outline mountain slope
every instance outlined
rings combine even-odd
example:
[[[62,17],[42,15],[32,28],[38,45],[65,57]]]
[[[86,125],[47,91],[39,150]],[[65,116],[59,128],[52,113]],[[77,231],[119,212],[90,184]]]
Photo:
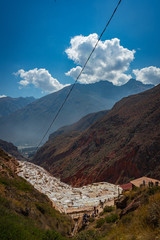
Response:
[[[16,240],[39,240],[50,239],[65,240],[61,235],[66,236],[70,235],[73,225],[72,220],[68,217],[61,214],[52,207],[51,203],[47,197],[36,190],[28,183],[22,178],[17,176],[16,171],[18,166],[18,162],[14,159],[9,156],[4,151],[0,149],[0,239],[3,240],[9,239]]]
[[[14,157],[19,160],[23,160],[24,161],[25,159],[20,153],[18,150],[18,148],[11,143],[9,143],[0,139],[0,148],[1,148],[6,152],[13,156]]]
[[[34,97],[30,97],[22,98],[24,97],[15,98],[7,97],[3,97],[5,98],[0,98],[0,117],[7,116],[12,113],[20,109],[33,102],[35,99]]]
[[[96,121],[102,117],[106,114],[107,114],[108,111],[107,110],[105,111],[101,111],[96,113],[92,113],[87,115],[81,119],[77,122],[73,124],[65,126],[60,128],[49,136],[49,139],[56,137],[57,135],[61,135],[70,132],[68,133],[73,132],[77,132],[77,135],[81,133],[81,132],[85,130]]]
[[[160,223],[160,187],[155,187],[150,188],[144,187],[134,190],[126,192],[122,195],[119,200],[116,200],[116,208],[112,207],[108,207],[104,208],[103,212],[99,218],[95,222],[93,218],[91,223],[75,237],[76,240],[80,240],[84,239],[89,240],[115,240],[119,239],[126,240],[153,240],[160,239],[160,233],[159,229]]]
[[[66,137],[64,135],[51,139],[41,148],[33,159],[34,163],[38,164],[44,167],[54,175],[60,177],[62,181],[66,182],[75,186],[80,186],[94,182],[105,181],[115,183],[122,183],[127,181],[132,178],[138,177],[145,175],[160,179],[160,123],[159,119],[160,115],[160,84],[157,87],[142,93],[124,98],[115,105],[112,110],[94,124],[88,129],[83,132],[80,136],[74,136],[68,133]]]
[[[72,86],[69,86],[57,92],[48,95],[33,102],[33,103],[18,111],[0,119],[0,138],[5,140],[10,141],[17,145],[27,144],[32,145],[37,145],[40,140],[44,134],[47,128],[50,124],[58,109],[62,103],[69,90]],[[102,81],[94,84],[90,84],[86,85],[82,84],[76,84],[74,90],[65,105],[49,134],[62,126],[74,123],[84,116],[90,113],[99,111],[111,108],[115,102],[121,99],[122,97],[142,91],[143,91],[154,86],[150,85],[145,85],[140,82],[136,81],[132,79],[130,82],[122,86],[115,86],[111,83],[106,81]]]

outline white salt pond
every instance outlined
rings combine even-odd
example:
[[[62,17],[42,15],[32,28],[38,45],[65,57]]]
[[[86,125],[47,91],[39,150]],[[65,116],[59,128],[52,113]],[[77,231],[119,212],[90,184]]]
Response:
[[[122,188],[117,185],[112,184],[105,182],[94,183],[80,188],[74,188],[69,185],[62,182],[58,179],[54,177],[43,168],[32,163],[25,161],[19,161],[19,166],[17,172],[17,174],[25,179],[33,185],[35,189],[48,196],[48,197],[52,202],[54,207],[61,212],[67,213],[77,211],[75,212],[80,212],[85,209],[90,209],[99,206],[100,202],[105,203],[114,200],[115,197],[118,197],[118,194],[122,192]]]

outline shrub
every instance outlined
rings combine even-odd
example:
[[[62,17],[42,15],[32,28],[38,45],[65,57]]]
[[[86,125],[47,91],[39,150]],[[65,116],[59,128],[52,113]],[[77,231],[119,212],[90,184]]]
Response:
[[[98,240],[99,238],[99,236],[97,232],[93,230],[89,230],[82,232],[78,234],[75,238],[77,240]]]
[[[114,208],[113,206],[105,206],[104,210],[102,211],[105,212],[111,212],[115,209]]]
[[[124,225],[131,223],[131,222],[133,218],[133,214],[131,213],[122,217],[122,220],[121,220]]]
[[[152,188],[148,188],[148,193],[149,195],[153,195],[157,192],[160,191],[160,187],[158,186],[153,186]]]
[[[19,179],[13,179],[11,185],[15,187],[17,188],[15,189],[26,192],[31,192],[33,188],[26,180],[22,179],[21,178],[21,182]]]
[[[90,217],[89,220],[89,222],[94,222],[95,218],[94,220],[94,217]]]
[[[41,239],[44,240],[65,240],[65,238],[60,235],[60,234],[53,230],[52,231],[48,230],[47,229],[46,233],[45,233],[43,238]]]
[[[157,200],[157,202],[153,202],[148,208],[148,212],[146,218],[146,223],[150,225],[155,228],[160,226],[160,204]]]
[[[101,226],[105,223],[105,219],[103,218],[99,219],[98,219],[96,223],[96,228],[98,228],[103,227]]]
[[[10,185],[10,181],[6,178],[2,177],[0,177],[0,184],[2,184],[6,186],[9,186]]]
[[[100,212],[99,215],[102,216],[104,215],[104,212]]]
[[[0,205],[2,210],[2,206],[7,207],[9,210],[10,206],[10,203],[7,199],[2,197],[1,195],[0,198]]]
[[[107,216],[106,215],[105,221],[108,223],[112,223],[116,222],[116,221],[118,218],[118,214],[111,214]]]
[[[45,210],[42,204],[38,203],[35,203],[36,206],[39,211],[43,214],[45,214]]]

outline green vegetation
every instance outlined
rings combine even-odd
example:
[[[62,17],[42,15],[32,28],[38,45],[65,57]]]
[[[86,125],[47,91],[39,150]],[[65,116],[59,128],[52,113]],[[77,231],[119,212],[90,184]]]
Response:
[[[114,208],[113,206],[105,206],[103,211],[104,213],[107,212],[111,212],[115,209]]]
[[[11,179],[4,177],[0,177],[0,184],[2,184],[8,187],[14,188],[21,191],[27,192],[31,192],[33,189],[33,187],[29,184],[22,178],[15,179]]]
[[[31,214],[29,212],[21,210],[20,214],[16,213],[16,211],[13,211],[13,202],[10,201],[5,198],[0,197],[0,239],[2,240],[6,240],[10,239],[15,240],[53,240],[62,240],[66,239],[60,235],[57,231],[51,229],[46,231],[46,230],[39,226],[37,221],[31,217],[27,217]],[[38,217],[42,218],[42,215]],[[40,208],[41,212],[43,211]],[[47,216],[43,216],[44,218]],[[52,219],[52,221],[56,221],[54,220]],[[66,227],[64,224],[64,228]],[[17,210],[19,209],[14,209]],[[54,213],[54,208],[53,211]]]
[[[88,231],[84,231],[78,234],[75,238],[75,240],[98,240],[99,239],[99,235],[98,232],[97,232],[94,230],[86,230]]]
[[[2,171],[0,171],[0,240],[63,240],[69,237],[71,233],[73,228],[73,224],[72,220],[68,217],[61,214],[52,207],[50,202],[48,198],[44,195],[35,190],[34,187],[22,178],[17,176],[14,171],[16,161],[10,157],[6,157],[7,155],[0,149],[0,166],[2,166]]]
[[[73,223],[71,219],[52,208],[51,203],[47,197],[36,190],[28,183],[23,179],[17,176],[14,172],[14,161],[3,152],[0,156],[0,164],[2,167],[2,171],[0,171],[0,240],[64,240],[70,237],[73,227]],[[123,210],[108,206],[104,208],[102,215],[98,219],[90,218],[89,221],[89,226],[76,235],[74,239],[77,240],[152,240],[160,240],[160,187],[154,187],[150,188],[138,188],[131,191],[125,192],[123,197],[126,198],[126,205]],[[136,208],[132,208],[128,211],[125,210],[135,204]]]
[[[1,207],[0,212],[0,220],[1,218],[0,225],[0,238],[1,240],[5,240],[9,239],[16,240],[41,240],[64,240],[64,239],[60,234],[53,230],[49,230],[47,231],[40,229],[36,227],[31,219],[27,219],[14,213],[10,213],[12,212],[5,209],[6,208]]]
[[[113,223],[117,221],[118,219],[118,214],[114,213],[112,214],[111,214],[105,217],[105,221],[108,223]]]
[[[99,228],[103,226],[105,222],[105,219],[103,218],[101,218],[97,220],[96,224],[96,228]]]
[[[102,216],[94,222],[90,223],[88,227],[83,231],[78,234],[75,238],[77,240],[88,240],[92,239],[97,240],[159,240],[160,238],[160,187],[154,187],[152,188],[138,188],[124,194],[124,197],[128,198],[126,207],[133,203],[137,203],[137,208],[123,214],[121,214],[123,210],[119,209],[111,208],[106,207],[103,212],[103,216]],[[91,235],[89,235],[91,231]]]
[[[87,220],[91,223],[95,221],[94,217],[91,217]]]

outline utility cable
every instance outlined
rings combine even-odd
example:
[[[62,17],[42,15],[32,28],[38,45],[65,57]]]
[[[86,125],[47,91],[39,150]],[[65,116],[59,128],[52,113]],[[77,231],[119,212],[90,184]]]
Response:
[[[48,133],[53,124],[57,118],[66,102],[74,88],[81,75],[90,59],[96,48],[103,35],[111,21],[117,10],[122,0],[119,0],[119,1],[111,16],[102,32],[97,41],[94,47],[89,55],[89,56],[86,61],[81,70],[74,83],[71,87],[68,93],[60,107],[57,112],[51,123],[48,128],[41,140],[37,146],[36,151],[37,151],[44,139]]]

